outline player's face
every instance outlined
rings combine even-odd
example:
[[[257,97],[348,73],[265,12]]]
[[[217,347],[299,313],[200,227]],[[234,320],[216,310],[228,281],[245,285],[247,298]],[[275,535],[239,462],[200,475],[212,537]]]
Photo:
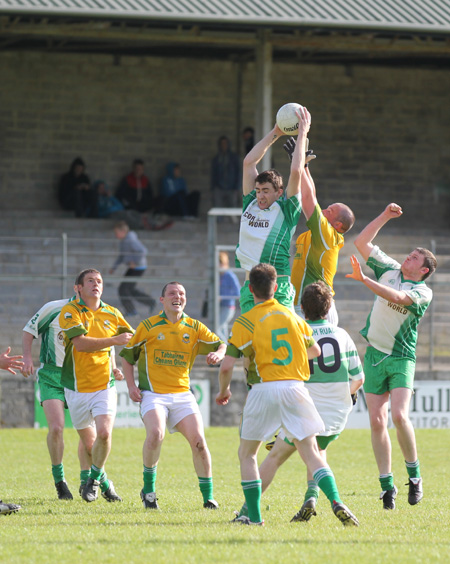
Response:
[[[166,313],[172,313],[181,314],[185,308],[186,302],[186,293],[185,289],[182,285],[176,284],[172,284],[167,286],[165,293],[165,295],[160,298],[160,300]]]
[[[408,255],[404,261],[401,266],[401,270],[404,276],[408,279],[417,280],[421,280],[423,276],[427,270],[424,266],[424,256],[420,253],[415,250]]]
[[[335,203],[330,205],[325,209],[323,210],[323,214],[329,222],[330,224],[334,226],[334,223],[337,222],[340,215],[340,208],[339,204]]]
[[[266,182],[262,184],[256,183],[255,189],[256,193],[257,202],[260,209],[267,209],[282,195],[283,191],[282,189],[276,190],[271,183]]]
[[[93,298],[100,299],[103,291],[103,281],[101,275],[97,273],[87,273],[84,278],[83,283],[84,284],[78,285],[78,292],[82,300],[86,302],[88,300]]]

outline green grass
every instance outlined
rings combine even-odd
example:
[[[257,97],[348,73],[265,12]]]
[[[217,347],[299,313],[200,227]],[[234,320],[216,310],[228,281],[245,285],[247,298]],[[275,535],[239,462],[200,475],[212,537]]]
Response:
[[[407,502],[406,472],[399,449],[394,439],[393,467],[398,488],[397,509],[392,512],[383,511],[378,496],[380,490],[368,430],[347,430],[329,449],[329,462],[335,474],[342,499],[360,519],[360,528],[344,528],[334,516],[325,497],[321,495],[318,506],[318,515],[308,523],[289,523],[302,502],[306,479],[303,465],[295,454],[282,468],[261,503],[266,527],[246,527],[229,524],[234,509],[239,509],[242,501],[237,453],[238,435],[235,428],[209,428],[207,437],[213,460],[215,496],[220,505],[219,511],[204,511],[188,443],[178,434],[166,437],[158,469],[157,490],[161,511],[144,513],[139,497],[142,477],[141,451],[145,432],[141,429],[119,429],[114,431],[113,448],[106,469],[124,503],[109,504],[102,499],[87,505],[78,495],[79,474],[76,454],[77,436],[74,430],[66,430],[65,470],[67,480],[76,498],[71,502],[57,501],[52,480],[44,430],[0,430],[0,499],[21,504],[23,508],[18,514],[0,518],[0,561],[7,563],[140,563],[202,563],[305,562],[309,564],[353,561],[358,564],[396,562],[403,563],[448,562],[450,558],[450,496],[447,489],[450,476],[449,454],[450,430],[418,430],[417,435],[425,495],[419,506],[410,507]]]

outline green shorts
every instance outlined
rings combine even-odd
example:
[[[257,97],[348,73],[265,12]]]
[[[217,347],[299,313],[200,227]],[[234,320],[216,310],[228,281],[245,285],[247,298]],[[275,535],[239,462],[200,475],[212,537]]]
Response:
[[[277,281],[278,286],[274,296],[277,301],[284,306],[293,310],[293,306],[295,294],[295,290],[288,276],[280,276]],[[241,289],[240,294],[240,305],[241,313],[245,313],[251,310],[255,304],[253,295],[248,288],[250,282],[247,280]]]
[[[339,435],[340,434],[335,434],[337,435],[325,436],[316,436],[316,439],[319,449],[324,450],[326,450],[327,446],[333,441],[338,439]],[[295,446],[293,442],[289,441],[285,436],[284,440],[287,444],[291,446]]]
[[[64,388],[61,384],[61,376],[62,368],[47,364],[45,364],[37,370],[37,380],[39,389],[40,401],[41,406],[45,400],[54,399],[60,400],[65,404],[65,408],[67,408],[65,401]]]
[[[397,388],[407,388],[413,390],[413,386],[415,371],[415,361],[404,357],[395,357],[386,354],[372,347],[368,347],[364,359],[364,365],[365,381],[363,385],[365,392],[380,395]]]

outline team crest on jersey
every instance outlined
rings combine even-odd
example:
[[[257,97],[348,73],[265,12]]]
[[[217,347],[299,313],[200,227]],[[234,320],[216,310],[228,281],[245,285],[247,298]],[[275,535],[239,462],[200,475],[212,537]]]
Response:
[[[89,324],[87,320],[84,322],[84,325],[87,331],[89,328]]]
[[[165,335],[163,333],[159,333],[157,337],[157,340],[161,341],[165,340]]]
[[[72,314],[68,312],[67,311],[64,315],[65,320],[66,319],[70,319],[72,318]]]
[[[59,331],[57,337],[58,343],[63,344],[64,342],[64,335],[63,331]]]
[[[104,320],[104,326],[108,328],[110,327],[110,321],[108,320]]]
[[[389,279],[388,282],[389,284],[394,285],[396,281],[395,279]]]
[[[187,344],[188,343],[190,342],[190,335],[188,333],[184,333],[182,337],[183,342]]]

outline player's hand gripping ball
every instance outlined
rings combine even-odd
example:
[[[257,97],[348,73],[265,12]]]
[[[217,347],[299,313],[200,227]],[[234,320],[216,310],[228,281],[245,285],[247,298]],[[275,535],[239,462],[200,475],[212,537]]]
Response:
[[[276,122],[278,126],[285,134],[294,136],[298,135],[299,121],[296,113],[302,105],[295,103],[287,103],[280,108],[277,113],[276,118]]]

